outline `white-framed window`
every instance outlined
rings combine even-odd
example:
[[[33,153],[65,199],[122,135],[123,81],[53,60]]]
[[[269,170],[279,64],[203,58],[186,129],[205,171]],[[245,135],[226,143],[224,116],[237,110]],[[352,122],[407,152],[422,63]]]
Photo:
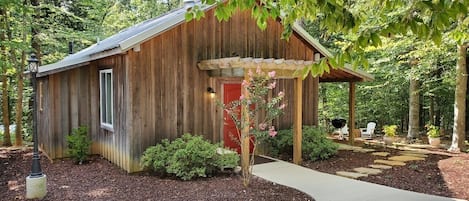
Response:
[[[112,131],[113,129],[113,119],[114,121],[113,112],[113,82],[112,69],[107,69],[105,70],[101,70],[99,71],[100,93],[100,117],[101,127]]]

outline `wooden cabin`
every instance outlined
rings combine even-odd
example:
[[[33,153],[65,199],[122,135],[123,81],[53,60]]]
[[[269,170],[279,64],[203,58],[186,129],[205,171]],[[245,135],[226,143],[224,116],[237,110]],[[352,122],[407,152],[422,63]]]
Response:
[[[284,69],[294,70],[305,66],[321,57],[331,56],[331,53],[314,39],[298,23],[294,27],[294,32],[288,42],[281,39],[282,27],[279,21],[270,20],[265,31],[259,29],[248,11],[238,12],[227,22],[219,22],[214,15],[214,6],[204,6],[205,18],[186,22],[184,17],[188,8],[181,8],[159,17],[145,21],[122,31],[58,62],[40,67],[38,74],[38,123],[39,143],[52,159],[66,156],[67,145],[65,136],[69,135],[72,129],[81,126],[87,126],[92,140],[92,153],[101,155],[129,172],[140,171],[139,159],[144,150],[166,138],[173,139],[185,133],[199,134],[214,142],[224,142],[224,125],[222,110],[215,105],[217,99],[223,102],[225,97],[239,92],[230,91],[232,87],[240,86],[245,70],[250,67],[279,65],[275,69]],[[330,71],[319,77],[310,76],[302,81],[302,123],[308,125],[316,125],[318,121],[318,83],[324,81],[358,82],[373,79],[369,74],[344,67]],[[293,103],[294,79],[279,79],[277,90],[285,91],[287,102]],[[293,104],[288,104],[284,114],[277,122],[279,128],[291,128],[293,121]],[[208,88],[217,93],[213,99]]]

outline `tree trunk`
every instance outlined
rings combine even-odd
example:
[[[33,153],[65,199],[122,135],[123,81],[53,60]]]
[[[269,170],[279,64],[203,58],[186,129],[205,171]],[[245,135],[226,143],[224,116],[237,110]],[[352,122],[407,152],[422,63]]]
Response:
[[[7,54],[8,56],[5,46],[2,45],[0,51],[3,57],[2,59],[0,55],[0,57],[3,61],[1,63],[0,69],[0,73],[2,85],[2,98],[1,96],[2,104],[2,110],[3,118],[2,118],[4,129],[4,133],[3,146],[10,146],[12,145],[9,127],[10,123],[9,121],[8,100],[8,78],[6,72],[7,74],[7,62],[6,62],[8,59]],[[7,24],[6,14],[5,10],[2,8],[0,8],[0,14],[1,20],[0,24],[2,30],[6,30],[6,22]],[[0,42],[2,42],[6,40],[6,35],[5,31],[1,31],[3,32],[0,32]]]
[[[322,114],[321,114],[323,118],[323,124],[324,128],[328,128],[330,125],[330,120],[325,113],[325,110],[326,112],[328,108],[327,107],[328,102],[327,95],[327,89],[328,88],[319,86],[320,88],[320,93],[321,93],[319,97],[323,98],[322,99]]]
[[[465,142],[464,144],[465,136],[465,122],[466,102],[467,80],[466,59],[468,44],[464,44],[462,45],[458,45],[458,53],[456,71],[456,80],[454,112],[454,121],[452,139],[452,143],[448,151],[457,152],[462,151],[460,150],[465,150]]]
[[[435,98],[434,96],[430,96],[429,99],[429,122],[433,125],[435,125]]]
[[[15,146],[22,146],[22,132],[23,104],[23,93],[24,83],[23,74],[26,56],[25,51],[22,51],[22,56],[21,61],[17,68],[18,69],[17,80],[17,94],[16,111],[15,124],[16,122],[15,141]]]
[[[23,49],[21,52],[21,58],[19,63],[16,54],[16,49],[10,49],[11,54],[10,59],[11,63],[13,63],[16,68],[17,78],[17,92],[16,111],[15,122],[16,126],[15,135],[15,146],[22,146],[23,142],[22,128],[23,108],[23,99],[24,77],[24,68],[26,61],[26,53]],[[26,42],[26,26],[21,29],[21,38],[23,42]],[[24,16],[21,19],[23,23],[26,22],[26,11],[23,11],[22,15]],[[9,40],[12,41],[13,39],[10,33],[9,36]],[[26,0],[23,5],[26,6]],[[6,25],[10,26],[9,24]]]
[[[469,94],[467,94],[467,89],[469,86],[469,82],[466,81],[466,112],[465,116],[466,120],[465,130],[466,136],[466,140],[469,140],[469,135],[467,134],[469,131],[469,113],[468,108],[469,110],[468,104],[469,106],[469,100],[468,96]],[[466,72],[469,72],[469,66],[467,62],[469,58],[469,56],[466,55]]]
[[[36,55],[36,56],[40,63],[38,64],[41,64],[42,54],[39,38],[38,37],[40,33],[40,29],[38,27],[34,26],[32,26],[31,30],[32,36],[31,41],[31,45]],[[39,21],[41,17],[40,10],[38,7],[40,4],[39,0],[31,0],[31,5],[36,8],[35,9],[33,16],[34,20]]]
[[[420,110],[419,91],[419,84],[418,80],[411,77],[410,79],[409,94],[409,115],[408,130],[407,139],[413,139],[417,137],[418,137],[419,131]]]
[[[2,108],[3,120],[2,118],[4,129],[4,137],[3,146],[12,146],[9,126],[10,126],[9,114],[8,89],[8,78],[6,75],[6,69],[4,69],[4,72],[2,72]]]

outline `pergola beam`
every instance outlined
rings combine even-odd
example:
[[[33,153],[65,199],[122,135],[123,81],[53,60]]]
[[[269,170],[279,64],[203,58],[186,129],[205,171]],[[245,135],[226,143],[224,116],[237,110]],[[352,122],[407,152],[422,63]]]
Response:
[[[253,58],[249,57],[247,58],[233,57],[228,58],[214,59],[200,61],[198,64],[198,68],[201,70],[212,70],[232,68],[239,68],[250,69],[260,67],[261,69],[272,70],[277,70],[277,69],[294,71],[303,69],[305,67],[313,64],[313,61],[295,60],[276,59],[270,58],[266,59],[262,58]]]

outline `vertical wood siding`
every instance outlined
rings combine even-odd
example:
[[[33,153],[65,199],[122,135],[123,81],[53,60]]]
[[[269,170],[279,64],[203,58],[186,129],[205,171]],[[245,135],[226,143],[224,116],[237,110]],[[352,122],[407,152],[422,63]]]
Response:
[[[267,30],[260,31],[248,11],[235,14],[229,22],[220,22],[214,17],[214,13],[211,9],[203,19],[183,23],[141,44],[140,51],[129,50],[127,54],[101,59],[83,67],[51,75],[42,79],[44,95],[43,101],[46,108],[40,114],[40,123],[44,149],[48,150],[53,158],[64,156],[66,145],[64,136],[70,133],[71,129],[80,125],[87,125],[94,142],[91,151],[102,155],[129,172],[140,170],[139,159],[145,149],[166,138],[173,139],[185,133],[199,134],[215,142],[221,141],[222,112],[207,92],[207,87],[213,87],[221,93],[221,84],[227,81],[232,82],[240,79],[210,77],[206,71],[200,71],[197,67],[197,61],[234,56],[312,60],[315,49],[309,45],[304,44],[294,33],[289,41],[281,40],[282,25],[275,21],[269,21]],[[99,124],[99,93],[98,70],[112,67],[114,80],[114,132],[104,131]],[[305,124],[316,124],[317,104],[317,78],[308,77],[304,82],[303,120]],[[285,91],[288,103],[286,114],[278,122],[281,128],[288,128],[292,126],[293,88],[293,80],[280,80],[278,90]]]
[[[129,169],[129,160],[126,130],[126,117],[125,110],[126,104],[125,81],[126,77],[123,62],[123,56],[117,56],[101,60],[84,67],[70,70],[50,75],[39,80],[40,85],[37,98],[40,99],[38,125],[40,147],[45,150],[51,158],[58,158],[67,157],[67,147],[66,136],[70,134],[73,128],[85,125],[88,129],[89,135],[93,142],[91,149],[92,154],[100,154],[125,169]],[[99,109],[99,81],[98,73],[100,69],[105,69],[112,68],[114,79],[114,115],[115,119],[114,126],[115,129],[113,133],[100,128]]]

